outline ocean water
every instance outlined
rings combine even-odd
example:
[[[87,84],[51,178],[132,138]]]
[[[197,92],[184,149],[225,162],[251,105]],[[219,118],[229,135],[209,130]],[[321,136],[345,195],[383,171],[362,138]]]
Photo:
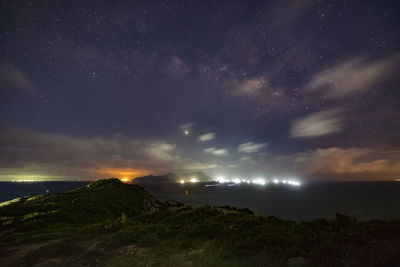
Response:
[[[222,206],[227,205],[249,209],[262,215],[297,220],[307,220],[317,218],[329,218],[334,216],[337,212],[359,217],[361,219],[385,219],[400,218],[400,182],[322,182],[318,183],[309,183],[296,187],[285,185],[265,185],[267,186],[241,184],[236,186],[230,186],[224,185],[207,187],[202,184],[166,184],[162,185],[156,184],[141,184],[147,191],[163,201],[170,199],[175,200],[194,206],[205,204],[216,206]]]
[[[217,186],[206,186],[207,183],[190,184],[166,183],[140,183],[147,191],[162,201],[169,200],[176,200],[192,206],[207,204],[213,206],[222,206],[227,205],[250,209],[262,215],[297,220],[307,220],[315,218],[327,218],[332,217],[338,212],[356,216],[362,219],[383,219],[400,218],[400,182],[323,182],[303,184],[299,187],[284,185],[248,185],[242,184],[234,186],[221,185]],[[64,192],[87,184],[89,182],[36,182],[22,183],[0,182],[0,202],[28,195],[44,194],[48,190],[52,193]]]

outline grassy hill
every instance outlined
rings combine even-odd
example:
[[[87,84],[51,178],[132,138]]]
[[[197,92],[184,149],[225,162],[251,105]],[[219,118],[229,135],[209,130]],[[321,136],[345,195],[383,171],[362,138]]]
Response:
[[[172,201],[165,203],[160,202],[137,185],[123,184],[117,179],[109,179],[95,182],[67,193],[40,195],[0,204],[0,266],[179,266],[400,266],[400,224],[399,220],[385,221],[360,221],[352,217],[340,215],[328,220],[322,219],[306,222],[297,222],[270,217],[264,217],[245,209],[203,206],[195,209]]]

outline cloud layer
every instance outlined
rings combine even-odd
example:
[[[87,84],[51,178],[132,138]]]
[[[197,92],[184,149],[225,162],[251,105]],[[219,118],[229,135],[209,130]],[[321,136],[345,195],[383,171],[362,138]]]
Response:
[[[247,153],[253,153],[258,152],[265,147],[266,147],[267,144],[265,143],[259,143],[247,142],[242,144],[241,143],[238,147],[238,151],[240,152]]]
[[[343,120],[338,109],[331,109],[333,110],[324,111],[309,115],[303,118],[301,118],[293,122],[290,132],[292,137],[298,138],[301,137],[318,137],[331,134],[336,133],[342,130],[343,124]]]
[[[108,175],[119,176],[130,173],[134,176],[142,175],[149,172],[160,172],[168,170],[180,162],[180,158],[176,153],[174,145],[160,140],[141,140],[122,135],[85,137],[81,136],[71,136],[60,134],[48,134],[3,127],[0,133],[0,144],[2,148],[0,155],[0,160],[4,166],[8,166],[6,173],[13,169],[16,176],[20,173],[41,174],[46,173],[57,177],[61,175],[89,178]],[[0,178],[7,173],[2,174],[0,169]]]
[[[219,149],[212,147],[204,149],[204,152],[219,156],[223,156],[228,154],[228,151],[225,149]]]
[[[34,91],[34,87],[33,82],[29,79],[27,75],[13,64],[9,63],[8,64],[0,62],[0,84],[3,82],[16,89],[22,90],[28,92],[32,92]]]
[[[397,174],[400,170],[400,161],[397,155],[384,155],[371,149],[365,148],[349,148],[332,147],[328,148],[311,150],[306,152],[297,153],[290,155],[273,157],[271,164],[277,169],[285,167],[290,169],[294,173],[300,174],[308,178],[312,177],[317,178],[325,177],[325,179],[354,180],[380,180],[382,175],[388,179],[395,179]]]
[[[184,152],[177,146],[161,140],[141,140],[122,135],[85,137],[81,136],[71,136],[59,134],[46,134],[18,129],[3,127],[0,133],[0,144],[3,149],[0,152],[0,160],[5,167],[0,168],[0,179],[5,179],[29,176],[38,177],[45,175],[54,179],[73,177],[79,177],[83,179],[89,179],[114,176],[120,177],[125,176],[134,177],[152,173],[159,173],[176,170],[204,170],[212,176],[232,170],[236,174],[245,173],[250,174],[261,171],[265,175],[295,175],[303,179],[314,179],[322,176],[326,179],[377,179],[381,176],[387,179],[395,179],[400,170],[400,161],[398,157],[398,151],[379,152],[368,148],[348,148],[332,147],[316,149],[284,155],[270,155],[259,153],[266,147],[266,143],[257,143],[249,142],[238,145],[238,156],[228,154],[228,149],[211,147],[204,149],[205,153],[217,156],[203,158],[199,155],[184,159]]]
[[[328,95],[336,98],[345,97],[351,94],[358,93],[362,93],[370,89],[379,89],[375,86],[391,77],[391,75],[397,66],[399,61],[399,55],[395,54],[382,59],[374,60],[369,60],[367,57],[363,56],[352,58],[335,66],[315,75],[315,77],[304,87],[310,91],[325,90]]]
[[[215,137],[215,133],[213,132],[209,132],[211,133],[207,133],[199,136],[198,139],[201,142],[206,142],[214,139]]]

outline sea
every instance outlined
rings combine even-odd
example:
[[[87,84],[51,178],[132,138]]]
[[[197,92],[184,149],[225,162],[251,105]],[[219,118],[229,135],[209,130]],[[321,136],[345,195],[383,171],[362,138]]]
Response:
[[[202,183],[189,184],[169,183],[143,183],[139,184],[161,201],[175,200],[194,207],[206,204],[212,206],[232,206],[242,208],[247,208],[261,215],[268,216],[275,216],[280,218],[300,221],[318,218],[329,218],[334,217],[336,213],[351,215],[365,220],[380,219],[400,219],[400,182],[322,182],[306,183],[299,186],[292,186],[280,184],[276,185],[230,184]],[[88,184],[88,182],[73,181],[75,182],[0,182],[0,202],[6,201],[23,196],[50,193],[62,193]]]

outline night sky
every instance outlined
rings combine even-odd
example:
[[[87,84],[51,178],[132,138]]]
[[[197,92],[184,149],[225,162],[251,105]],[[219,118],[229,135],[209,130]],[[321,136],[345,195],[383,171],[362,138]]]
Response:
[[[0,180],[31,179],[65,180],[116,177],[132,177],[170,172],[185,173],[202,171],[211,176],[220,175],[279,177],[290,175],[302,180],[392,180],[400,177],[400,3],[396,1],[316,1],[310,0],[238,1],[32,1],[2,0],[0,6]]]

